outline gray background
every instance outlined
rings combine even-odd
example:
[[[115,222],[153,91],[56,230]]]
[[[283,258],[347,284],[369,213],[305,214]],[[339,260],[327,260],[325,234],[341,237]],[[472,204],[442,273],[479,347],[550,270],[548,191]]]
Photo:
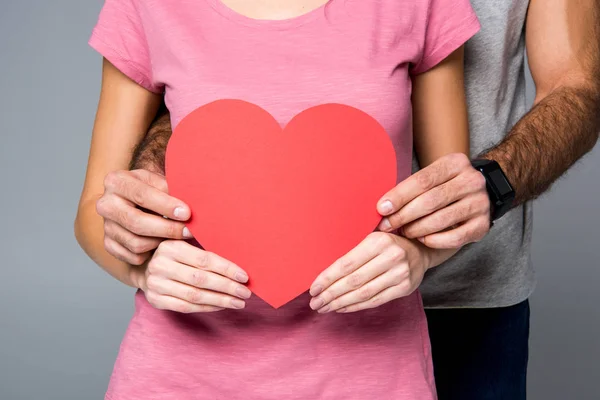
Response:
[[[3,174],[0,201],[3,219],[0,229],[0,254],[2,265],[2,289],[0,293],[0,400],[35,399],[102,399],[121,339],[132,311],[132,291],[110,278],[90,261],[79,248],[73,236],[72,224],[84,175],[91,130],[99,92],[101,59],[85,44],[101,6],[101,1],[63,0],[2,0],[0,11],[0,167]],[[595,363],[600,357],[600,312],[599,307],[600,259],[598,255],[600,215],[598,211],[600,155],[597,149],[559,182],[535,207],[534,257],[539,281],[532,303],[531,361],[529,378],[530,398],[535,400],[600,399],[600,370]]]

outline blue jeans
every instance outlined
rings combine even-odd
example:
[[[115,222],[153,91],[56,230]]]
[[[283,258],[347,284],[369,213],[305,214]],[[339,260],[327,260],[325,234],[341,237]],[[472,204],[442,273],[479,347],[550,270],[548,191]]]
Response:
[[[435,377],[439,400],[526,400],[526,380],[528,357],[529,324],[530,310],[528,300],[510,307],[482,309],[426,309],[431,341]]]

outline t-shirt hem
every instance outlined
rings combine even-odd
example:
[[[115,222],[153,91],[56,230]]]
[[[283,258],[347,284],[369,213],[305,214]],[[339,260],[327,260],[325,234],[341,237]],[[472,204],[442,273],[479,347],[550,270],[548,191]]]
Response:
[[[88,42],[90,46],[110,62],[120,71],[139,85],[151,92],[158,94],[163,94],[164,90],[153,84],[147,73],[142,72],[140,68],[136,66],[134,62],[121,55],[119,51],[104,41],[99,35],[96,30],[94,30]]]
[[[488,301],[482,300],[468,301],[460,302],[462,301],[433,302],[428,304],[424,301],[424,309],[476,309],[499,308],[504,308],[513,306],[521,303],[524,301],[529,299],[533,293],[536,285],[534,283],[530,288],[519,296],[514,297],[500,301]]]
[[[411,75],[417,75],[425,72],[432,68],[438,64],[464,44],[480,30],[481,26],[475,14],[472,14],[458,25],[462,27],[455,31],[451,39],[444,42],[431,53],[422,59],[415,68],[411,69]]]

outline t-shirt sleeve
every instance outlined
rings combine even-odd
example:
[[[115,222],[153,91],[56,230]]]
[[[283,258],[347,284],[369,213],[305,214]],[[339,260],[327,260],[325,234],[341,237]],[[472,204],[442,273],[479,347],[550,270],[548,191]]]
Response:
[[[411,75],[415,75],[425,72],[438,64],[456,50],[479,31],[480,25],[476,15],[471,5],[469,0],[430,0],[425,30],[425,35],[421,59],[415,64],[411,70]]]
[[[105,0],[96,25],[89,40],[89,45],[97,51],[128,77],[146,89],[156,93],[162,93],[163,88],[153,82],[151,57],[142,21],[138,8],[137,0]]]

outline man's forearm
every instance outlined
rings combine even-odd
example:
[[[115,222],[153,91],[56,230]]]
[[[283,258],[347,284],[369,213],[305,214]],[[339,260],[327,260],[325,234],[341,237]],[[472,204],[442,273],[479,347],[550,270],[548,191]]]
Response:
[[[531,0],[528,9],[526,31],[526,42],[529,65],[537,89],[535,106],[509,133],[505,139],[495,147],[485,153],[483,157],[496,160],[501,166],[516,191],[515,205],[535,198],[545,191],[580,158],[594,147],[600,132],[600,3],[596,0]]]
[[[165,166],[165,155],[167,144],[172,133],[172,129],[170,121],[170,114],[164,105],[159,111],[156,118],[152,123],[147,134],[144,138],[134,150],[130,166],[130,170],[139,169],[143,169],[160,174],[164,174]]]
[[[482,155],[482,157],[495,160],[499,163],[516,191],[515,205],[535,198],[543,193],[582,156],[593,148],[598,139],[600,130],[600,84],[595,83],[578,87],[564,87],[556,89],[537,104],[533,108],[526,116],[521,119],[502,142]]]

